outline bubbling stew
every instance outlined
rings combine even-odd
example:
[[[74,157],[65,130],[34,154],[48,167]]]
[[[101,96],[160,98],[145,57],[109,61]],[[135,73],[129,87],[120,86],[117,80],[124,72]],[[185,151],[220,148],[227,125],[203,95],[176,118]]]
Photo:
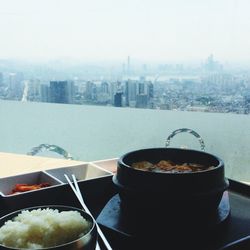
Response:
[[[216,167],[212,166],[207,166],[195,163],[184,163],[178,164],[173,162],[169,160],[162,160],[155,164],[154,164],[150,162],[146,161],[137,162],[132,164],[132,167],[139,170],[153,172],[172,173],[182,173],[199,172],[212,169]]]

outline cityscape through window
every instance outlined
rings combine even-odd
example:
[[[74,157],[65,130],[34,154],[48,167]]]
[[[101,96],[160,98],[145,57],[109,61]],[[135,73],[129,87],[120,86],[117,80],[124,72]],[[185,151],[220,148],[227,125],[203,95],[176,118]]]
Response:
[[[43,144],[57,145],[67,150],[77,160],[95,160],[118,157],[131,150],[149,147],[163,146],[168,135],[173,131],[180,128],[189,128],[198,132],[205,141],[206,151],[216,154],[225,161],[227,174],[231,178],[250,182],[249,158],[250,144],[250,35],[249,0],[213,0],[209,1],[127,0],[62,1],[48,0],[39,1],[25,0],[19,1],[15,0],[1,1],[0,18],[1,37],[0,68],[0,112],[1,118],[0,151],[26,154],[34,147]],[[198,140],[187,134],[182,134],[172,139],[170,146],[185,146],[200,150]]]

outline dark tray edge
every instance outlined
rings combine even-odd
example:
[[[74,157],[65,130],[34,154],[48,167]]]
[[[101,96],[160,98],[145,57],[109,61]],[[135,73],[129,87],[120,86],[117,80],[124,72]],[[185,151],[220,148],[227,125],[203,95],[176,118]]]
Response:
[[[248,185],[244,183],[231,179],[227,179],[229,180],[229,191],[233,191],[243,195],[246,196],[250,197],[250,185]]]

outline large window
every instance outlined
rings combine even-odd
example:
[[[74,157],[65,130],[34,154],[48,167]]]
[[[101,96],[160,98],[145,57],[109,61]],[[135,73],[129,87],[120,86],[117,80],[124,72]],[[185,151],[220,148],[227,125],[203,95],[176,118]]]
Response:
[[[249,156],[250,126],[250,63],[249,59],[250,47],[250,20],[249,16],[250,2],[246,0],[221,0],[217,1],[181,0],[170,1],[166,0],[97,0],[93,1],[67,0],[58,1],[54,0],[35,1],[31,0],[15,0],[1,1],[0,28],[1,32],[0,47],[0,113],[1,119],[0,142],[0,151],[27,154],[33,147],[43,144],[57,145],[68,151],[77,160],[95,160],[117,157],[130,150],[145,147],[164,146],[167,136],[177,128],[189,128],[198,132],[205,141],[205,150],[221,157],[225,162],[227,176],[250,183]],[[170,146],[185,146],[196,149],[200,147],[197,139],[189,134],[180,134],[172,139]]]

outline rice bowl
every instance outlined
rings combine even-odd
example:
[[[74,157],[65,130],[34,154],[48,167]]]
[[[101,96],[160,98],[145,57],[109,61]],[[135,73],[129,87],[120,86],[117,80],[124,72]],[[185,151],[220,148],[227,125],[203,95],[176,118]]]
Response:
[[[86,214],[84,211],[72,207],[56,206],[45,207],[29,208],[15,212],[5,216],[0,219],[0,243],[1,249],[64,249],[63,246],[73,246],[67,249],[90,249],[94,249],[96,242],[96,227],[90,215]]]

